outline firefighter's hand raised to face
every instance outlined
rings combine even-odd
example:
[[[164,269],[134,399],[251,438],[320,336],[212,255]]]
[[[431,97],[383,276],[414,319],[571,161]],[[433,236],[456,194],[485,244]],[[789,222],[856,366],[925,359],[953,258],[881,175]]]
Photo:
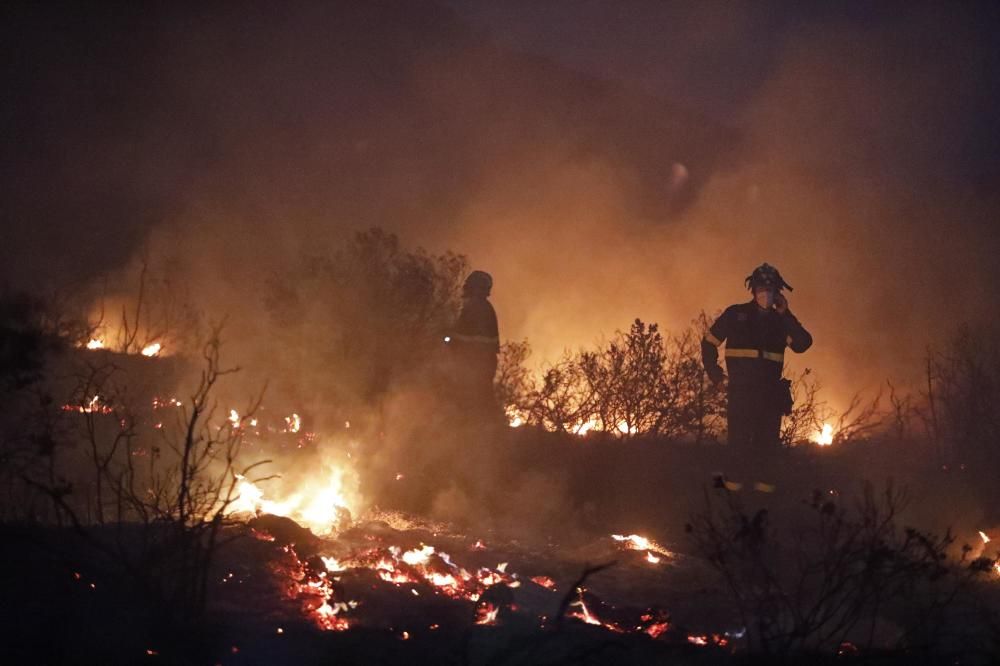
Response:
[[[781,293],[777,292],[774,298],[774,307],[776,311],[780,314],[785,314],[788,310],[788,301],[786,297]]]

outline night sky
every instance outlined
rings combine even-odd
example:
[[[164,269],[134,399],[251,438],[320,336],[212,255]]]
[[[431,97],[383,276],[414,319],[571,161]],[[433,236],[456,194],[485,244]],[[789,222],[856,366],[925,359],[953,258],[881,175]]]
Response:
[[[459,251],[494,274],[503,337],[530,339],[542,359],[625,326],[636,315],[674,327],[743,298],[742,279],[761,260],[776,263],[796,289],[792,306],[818,339],[810,360],[841,390],[907,374],[927,344],[944,337],[960,322],[991,326],[998,297],[996,216],[999,178],[1000,8],[996,3],[604,2],[383,2],[271,4],[267,3],[177,4],[8,3],[4,6],[3,205],[2,282],[12,288],[66,292],[133,267],[140,250],[178,268],[211,305],[253,312],[257,296],[243,292],[249,281],[357,228],[382,225],[412,244]]]

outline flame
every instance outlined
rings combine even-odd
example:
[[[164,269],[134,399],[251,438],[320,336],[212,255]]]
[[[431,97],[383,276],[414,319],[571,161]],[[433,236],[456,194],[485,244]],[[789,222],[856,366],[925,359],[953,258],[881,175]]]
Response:
[[[401,559],[408,564],[412,566],[420,564],[426,564],[435,551],[434,547],[421,544],[421,548],[408,551],[403,554]]]
[[[528,415],[523,411],[509,405],[505,410],[505,414],[507,418],[509,426],[513,428],[517,428],[527,423]]]
[[[104,340],[96,338],[91,338],[86,344],[86,349],[92,350],[103,349],[105,346]]]
[[[162,348],[161,343],[155,342],[157,343],[152,343],[144,347],[141,351],[142,356],[152,357],[159,355]]]
[[[85,400],[80,404],[67,404],[62,406],[62,411],[73,411],[81,413],[91,413],[110,414],[113,410],[110,406],[102,403],[100,395],[96,394],[91,398]]]
[[[618,423],[616,427],[619,432],[623,434],[636,434],[638,430],[637,431],[637,427],[633,426],[630,427],[627,422],[623,420]]]
[[[815,443],[820,446],[829,446],[833,444],[834,438],[833,426],[828,423],[824,423],[821,430],[817,432],[813,439]]]
[[[241,475],[237,475],[236,500],[227,507],[227,513],[264,513],[291,518],[297,522],[319,534],[328,533],[350,518],[352,502],[348,500],[344,482],[345,472],[339,468],[333,468],[325,482],[309,491],[299,492],[279,501],[265,499],[263,490]],[[310,484],[303,484],[307,489]]]
[[[673,553],[653,540],[636,534],[627,535],[611,534],[612,539],[620,543],[627,549],[641,551],[647,551],[647,561],[654,563],[658,563],[661,558],[653,556],[653,552],[666,557],[673,557]]]
[[[982,540],[984,544],[988,544],[991,540],[989,536],[984,533],[983,531],[979,531],[978,533]]]
[[[286,427],[287,432],[296,433],[300,432],[301,426],[301,417],[297,413],[293,413],[290,417],[285,417]]]
[[[567,614],[568,617],[573,617],[582,621],[588,624],[599,626],[616,633],[624,633],[624,630],[616,624],[603,621],[594,614],[587,605],[584,598],[584,588],[577,588],[578,597],[577,600],[571,603],[569,607],[574,607],[579,609],[579,611],[574,611]]]
[[[228,419],[234,428],[238,428],[240,425],[240,416],[236,409],[231,409],[229,415]]]

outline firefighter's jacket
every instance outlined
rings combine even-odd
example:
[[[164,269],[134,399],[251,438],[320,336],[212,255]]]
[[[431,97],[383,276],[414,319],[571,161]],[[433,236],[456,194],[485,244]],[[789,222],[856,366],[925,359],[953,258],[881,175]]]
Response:
[[[449,345],[463,362],[477,365],[487,372],[495,371],[500,347],[497,318],[494,308],[485,297],[465,298],[461,313],[449,336]]]
[[[781,379],[786,346],[798,354],[806,351],[812,344],[812,337],[789,311],[781,314],[774,310],[763,310],[753,301],[732,305],[712,324],[701,343],[704,367],[710,376],[722,374],[718,364],[718,348],[725,342],[725,355],[728,371],[730,389],[765,387]]]

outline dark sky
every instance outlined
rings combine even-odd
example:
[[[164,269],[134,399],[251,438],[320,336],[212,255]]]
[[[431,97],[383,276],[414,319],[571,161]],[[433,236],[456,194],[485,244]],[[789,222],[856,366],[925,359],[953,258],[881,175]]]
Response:
[[[462,15],[516,49],[544,55],[573,68],[650,92],[725,123],[738,125],[800,41],[831,39],[832,58],[843,56],[835,51],[838,46],[856,51],[858,58],[844,66],[900,77],[924,88],[929,109],[913,108],[926,124],[914,126],[905,139],[926,144],[926,151],[947,153],[948,167],[944,172],[887,155],[886,162],[910,176],[938,178],[971,178],[992,186],[1000,173],[1000,121],[996,112],[1000,97],[1000,52],[995,37],[1000,26],[1000,5],[993,2],[787,2],[740,0],[709,0],[705,2],[569,0],[491,2],[487,0],[466,0],[448,3]],[[961,137],[956,137],[948,119],[961,120]],[[862,101],[843,96],[836,102],[849,107]],[[949,149],[940,145],[954,141]]]
[[[361,3],[6,3],[2,9],[3,75],[0,282],[16,287],[64,291],[133,269],[141,248],[193,285],[209,310],[233,309],[249,318],[261,305],[252,285],[358,228],[378,225],[400,233],[407,244],[460,251],[495,274],[504,337],[531,339],[541,359],[626,326],[636,315],[675,328],[743,297],[742,278],[762,260],[777,264],[796,289],[794,306],[818,339],[809,361],[842,390],[860,378],[868,385],[917,367],[924,347],[961,323],[993,319],[998,299],[1000,124],[1000,4],[993,2],[746,2],[373,0]]]

